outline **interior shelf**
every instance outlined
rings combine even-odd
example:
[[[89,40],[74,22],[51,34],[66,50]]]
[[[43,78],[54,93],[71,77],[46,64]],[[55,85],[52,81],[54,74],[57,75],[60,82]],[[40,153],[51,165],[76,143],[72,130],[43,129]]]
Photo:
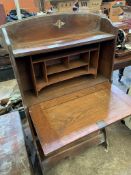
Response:
[[[56,59],[70,56],[77,55],[82,53],[86,53],[90,51],[99,51],[99,49],[98,45],[95,45],[95,47],[93,46],[88,47],[86,46],[77,48],[67,49],[63,51],[63,50],[58,52],[58,51],[52,53],[51,51],[51,53],[47,53],[38,55],[32,56],[32,60],[33,64],[41,62],[50,60],[52,59]]]
[[[71,62],[70,63],[69,69],[70,68],[71,69],[79,67],[87,66],[89,63],[82,60],[75,60]]]
[[[46,83],[41,77],[41,79],[37,79],[36,83],[37,91],[41,91],[40,90],[48,85],[47,81]]]
[[[87,66],[89,64],[81,60],[76,60],[69,63],[69,66],[68,66],[61,64],[50,66],[47,68],[47,74],[50,75],[58,73],[69,70],[79,67]]]
[[[37,82],[37,91],[39,91],[45,87],[49,85],[53,84],[66,80],[70,79],[84,75],[90,74],[94,74],[95,76],[96,70],[95,68],[90,68],[88,72],[88,67],[86,66],[84,67],[82,67],[78,69],[78,68],[70,70],[70,71],[65,72],[61,72],[57,74],[52,74],[48,76],[48,82],[46,82],[42,79],[38,79]]]
[[[84,46],[85,47],[80,47],[80,50],[72,49],[62,50],[64,51],[59,53],[55,53],[43,54],[46,56],[43,58],[39,58],[38,60],[38,55],[31,57],[32,65],[32,73],[34,74],[33,79],[33,81],[35,85],[34,87],[37,95],[40,90],[49,85],[77,77],[84,75],[91,74],[95,77],[97,76],[97,71],[99,55],[99,47],[94,47],[89,48]]]
[[[49,76],[48,79],[49,82],[47,83],[51,84],[55,83],[69,79],[83,75],[88,74],[88,70],[87,72],[86,67],[82,67],[84,68],[79,68],[71,70],[66,72],[62,72],[58,74],[54,74]]]

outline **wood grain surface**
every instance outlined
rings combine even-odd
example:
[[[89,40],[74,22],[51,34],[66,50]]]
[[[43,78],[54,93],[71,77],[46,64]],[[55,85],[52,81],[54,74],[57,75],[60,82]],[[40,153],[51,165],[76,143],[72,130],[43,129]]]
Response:
[[[77,78],[55,84],[47,87],[41,91],[39,96],[34,95],[32,92],[33,91],[24,91],[24,97],[25,103],[28,107],[32,107],[30,106],[37,104],[48,101],[47,102],[47,104],[49,100],[55,99],[59,97],[74,93],[75,91],[77,94],[77,91],[91,87],[98,85],[102,83],[108,82],[108,79],[103,76],[99,75],[98,74],[97,78],[92,78],[92,76],[88,76],[88,77],[85,76],[81,77],[77,77]]]
[[[76,35],[72,34],[74,35],[69,34],[71,35],[64,37],[55,38],[51,40],[40,40],[39,42],[37,41],[28,42],[26,41],[22,43],[16,43],[14,49],[13,48],[13,53],[15,57],[21,57],[27,55],[47,52],[48,49],[48,52],[53,51],[60,49],[69,48],[79,46],[85,44],[91,44],[95,42],[97,42],[97,43],[102,41],[114,39],[115,36],[111,34],[106,33],[98,31],[97,32],[93,32]]]
[[[74,79],[78,76],[80,80],[85,75],[87,76],[87,80],[92,74],[92,78],[96,78],[100,75],[109,80],[111,79],[111,77],[113,66],[113,61],[115,48],[115,44],[116,34],[117,30],[108,19],[103,18],[98,15],[88,13],[79,13],[72,13],[54,14],[43,16],[35,17],[4,25],[1,31],[3,38],[2,38],[5,45],[8,45],[8,49],[18,82],[21,92],[24,104],[27,100],[31,101],[27,106],[28,108],[31,104],[32,106],[32,100],[28,99],[29,96],[23,94],[30,93],[42,96],[34,99],[33,104],[41,101],[42,99],[45,100],[46,93],[43,96],[42,90],[46,92],[45,86],[52,86],[63,81],[69,81],[69,79]],[[78,57],[79,60],[75,59],[74,62],[70,61],[70,57],[74,57],[74,55]],[[60,68],[56,68],[52,62],[62,62],[57,66]],[[53,98],[52,92],[49,90],[47,91],[51,94],[47,98]],[[58,22],[63,25],[58,26]],[[50,64],[52,67],[48,68]],[[60,94],[58,90],[56,93]],[[68,57],[67,59],[63,57]],[[47,89],[51,89],[50,87]]]
[[[108,29],[105,24],[102,30],[101,25],[102,25],[101,21],[104,19],[98,15],[87,13],[81,13],[83,12],[75,14],[76,13],[55,14],[43,16],[35,17],[10,24],[9,24],[5,26],[12,46],[14,56],[16,57],[20,57],[28,55],[36,54],[41,53],[68,48],[79,46],[85,44],[90,44],[94,42],[99,42],[107,40],[114,39],[115,37],[113,30],[114,30],[113,26],[112,25],[106,18],[105,23],[106,25],[107,23]],[[60,28],[56,25],[59,21],[63,24]]]
[[[112,85],[108,84],[103,84],[103,86],[95,88],[95,92],[92,91],[92,88],[87,88],[89,89],[79,91],[73,95],[69,95],[58,98],[47,103],[42,103],[35,105],[30,108],[30,114],[43,150],[44,154],[46,156],[55,151],[70,143],[74,142],[79,139],[96,131],[100,129],[96,122],[103,121],[108,125],[128,116],[131,114],[131,98],[130,98],[119,90],[119,89]]]

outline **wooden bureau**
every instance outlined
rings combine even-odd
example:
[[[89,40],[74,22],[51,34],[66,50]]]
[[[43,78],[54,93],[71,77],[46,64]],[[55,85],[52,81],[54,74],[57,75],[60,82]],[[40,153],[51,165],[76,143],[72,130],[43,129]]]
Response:
[[[61,159],[77,153],[86,148],[93,145],[103,144],[107,147],[106,127],[111,124],[128,116],[131,114],[131,98],[126,95],[110,83],[112,74],[117,32],[117,28],[114,27],[109,20],[93,14],[81,13],[69,13],[65,14],[59,14],[35,17],[14,23],[6,25],[1,28],[1,33],[6,47],[9,52],[21,92],[23,101],[32,132],[34,140],[43,172],[47,167],[51,166]]]

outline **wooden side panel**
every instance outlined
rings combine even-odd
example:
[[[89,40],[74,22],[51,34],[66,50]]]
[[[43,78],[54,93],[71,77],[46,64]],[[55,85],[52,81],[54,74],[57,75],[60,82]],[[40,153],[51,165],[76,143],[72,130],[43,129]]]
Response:
[[[36,41],[38,42],[43,39],[46,40],[57,38],[62,36],[63,37],[73,33],[77,35],[81,33],[85,33],[89,32],[89,34],[93,28],[94,31],[98,31],[99,30],[100,22],[100,17],[97,15],[90,14],[84,13],[86,14],[76,13],[78,14],[72,13],[70,13],[65,14],[55,14],[43,16],[36,17],[24,20],[20,22],[15,23],[7,26],[6,28],[10,38],[11,38],[12,42],[12,44],[17,42],[18,40],[19,44],[23,42],[28,42],[33,43],[31,42]],[[60,28],[59,26],[59,21],[63,22],[63,24]],[[88,23],[88,27],[87,25]]]
[[[115,52],[115,38],[114,40],[106,41],[101,43],[100,48],[100,54],[99,63],[98,72],[110,80],[111,80],[113,67]]]
[[[109,20],[108,20],[105,18],[101,18],[100,26],[100,30],[104,32],[110,33],[115,35],[117,39],[118,28],[117,27],[116,28],[114,24],[113,26],[113,23]]]
[[[20,86],[22,89],[22,91],[24,91],[28,89],[29,90],[33,89],[33,84],[31,76],[31,72],[30,63],[31,65],[30,60],[30,58],[25,59],[24,61],[19,59],[17,60],[13,60],[16,62],[17,70],[16,74],[18,74],[20,78]]]
[[[58,50],[75,46],[77,46],[85,44],[89,44],[94,42],[98,42],[113,38],[114,38],[113,27],[109,20],[108,19],[104,19],[107,24],[109,23],[110,28],[110,32],[102,30],[101,27],[102,24],[101,19],[99,15],[83,13],[68,13],[66,14],[55,14],[47,16],[34,17],[29,19],[27,19],[11,24],[6,25],[6,29],[11,42],[11,43],[15,57],[20,57],[26,55],[30,55],[38,53],[51,51]]]

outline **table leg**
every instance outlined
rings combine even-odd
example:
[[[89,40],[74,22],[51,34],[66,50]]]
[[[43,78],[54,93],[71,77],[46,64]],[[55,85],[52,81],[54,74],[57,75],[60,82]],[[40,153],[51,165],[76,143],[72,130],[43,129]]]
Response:
[[[109,142],[108,141],[106,128],[103,128],[102,131],[103,131],[105,142],[104,140],[103,146],[105,147],[105,151],[108,152]]]
[[[120,82],[123,75],[124,71],[125,68],[121,68],[120,70],[119,68],[119,76],[118,74],[119,78],[118,81]]]

